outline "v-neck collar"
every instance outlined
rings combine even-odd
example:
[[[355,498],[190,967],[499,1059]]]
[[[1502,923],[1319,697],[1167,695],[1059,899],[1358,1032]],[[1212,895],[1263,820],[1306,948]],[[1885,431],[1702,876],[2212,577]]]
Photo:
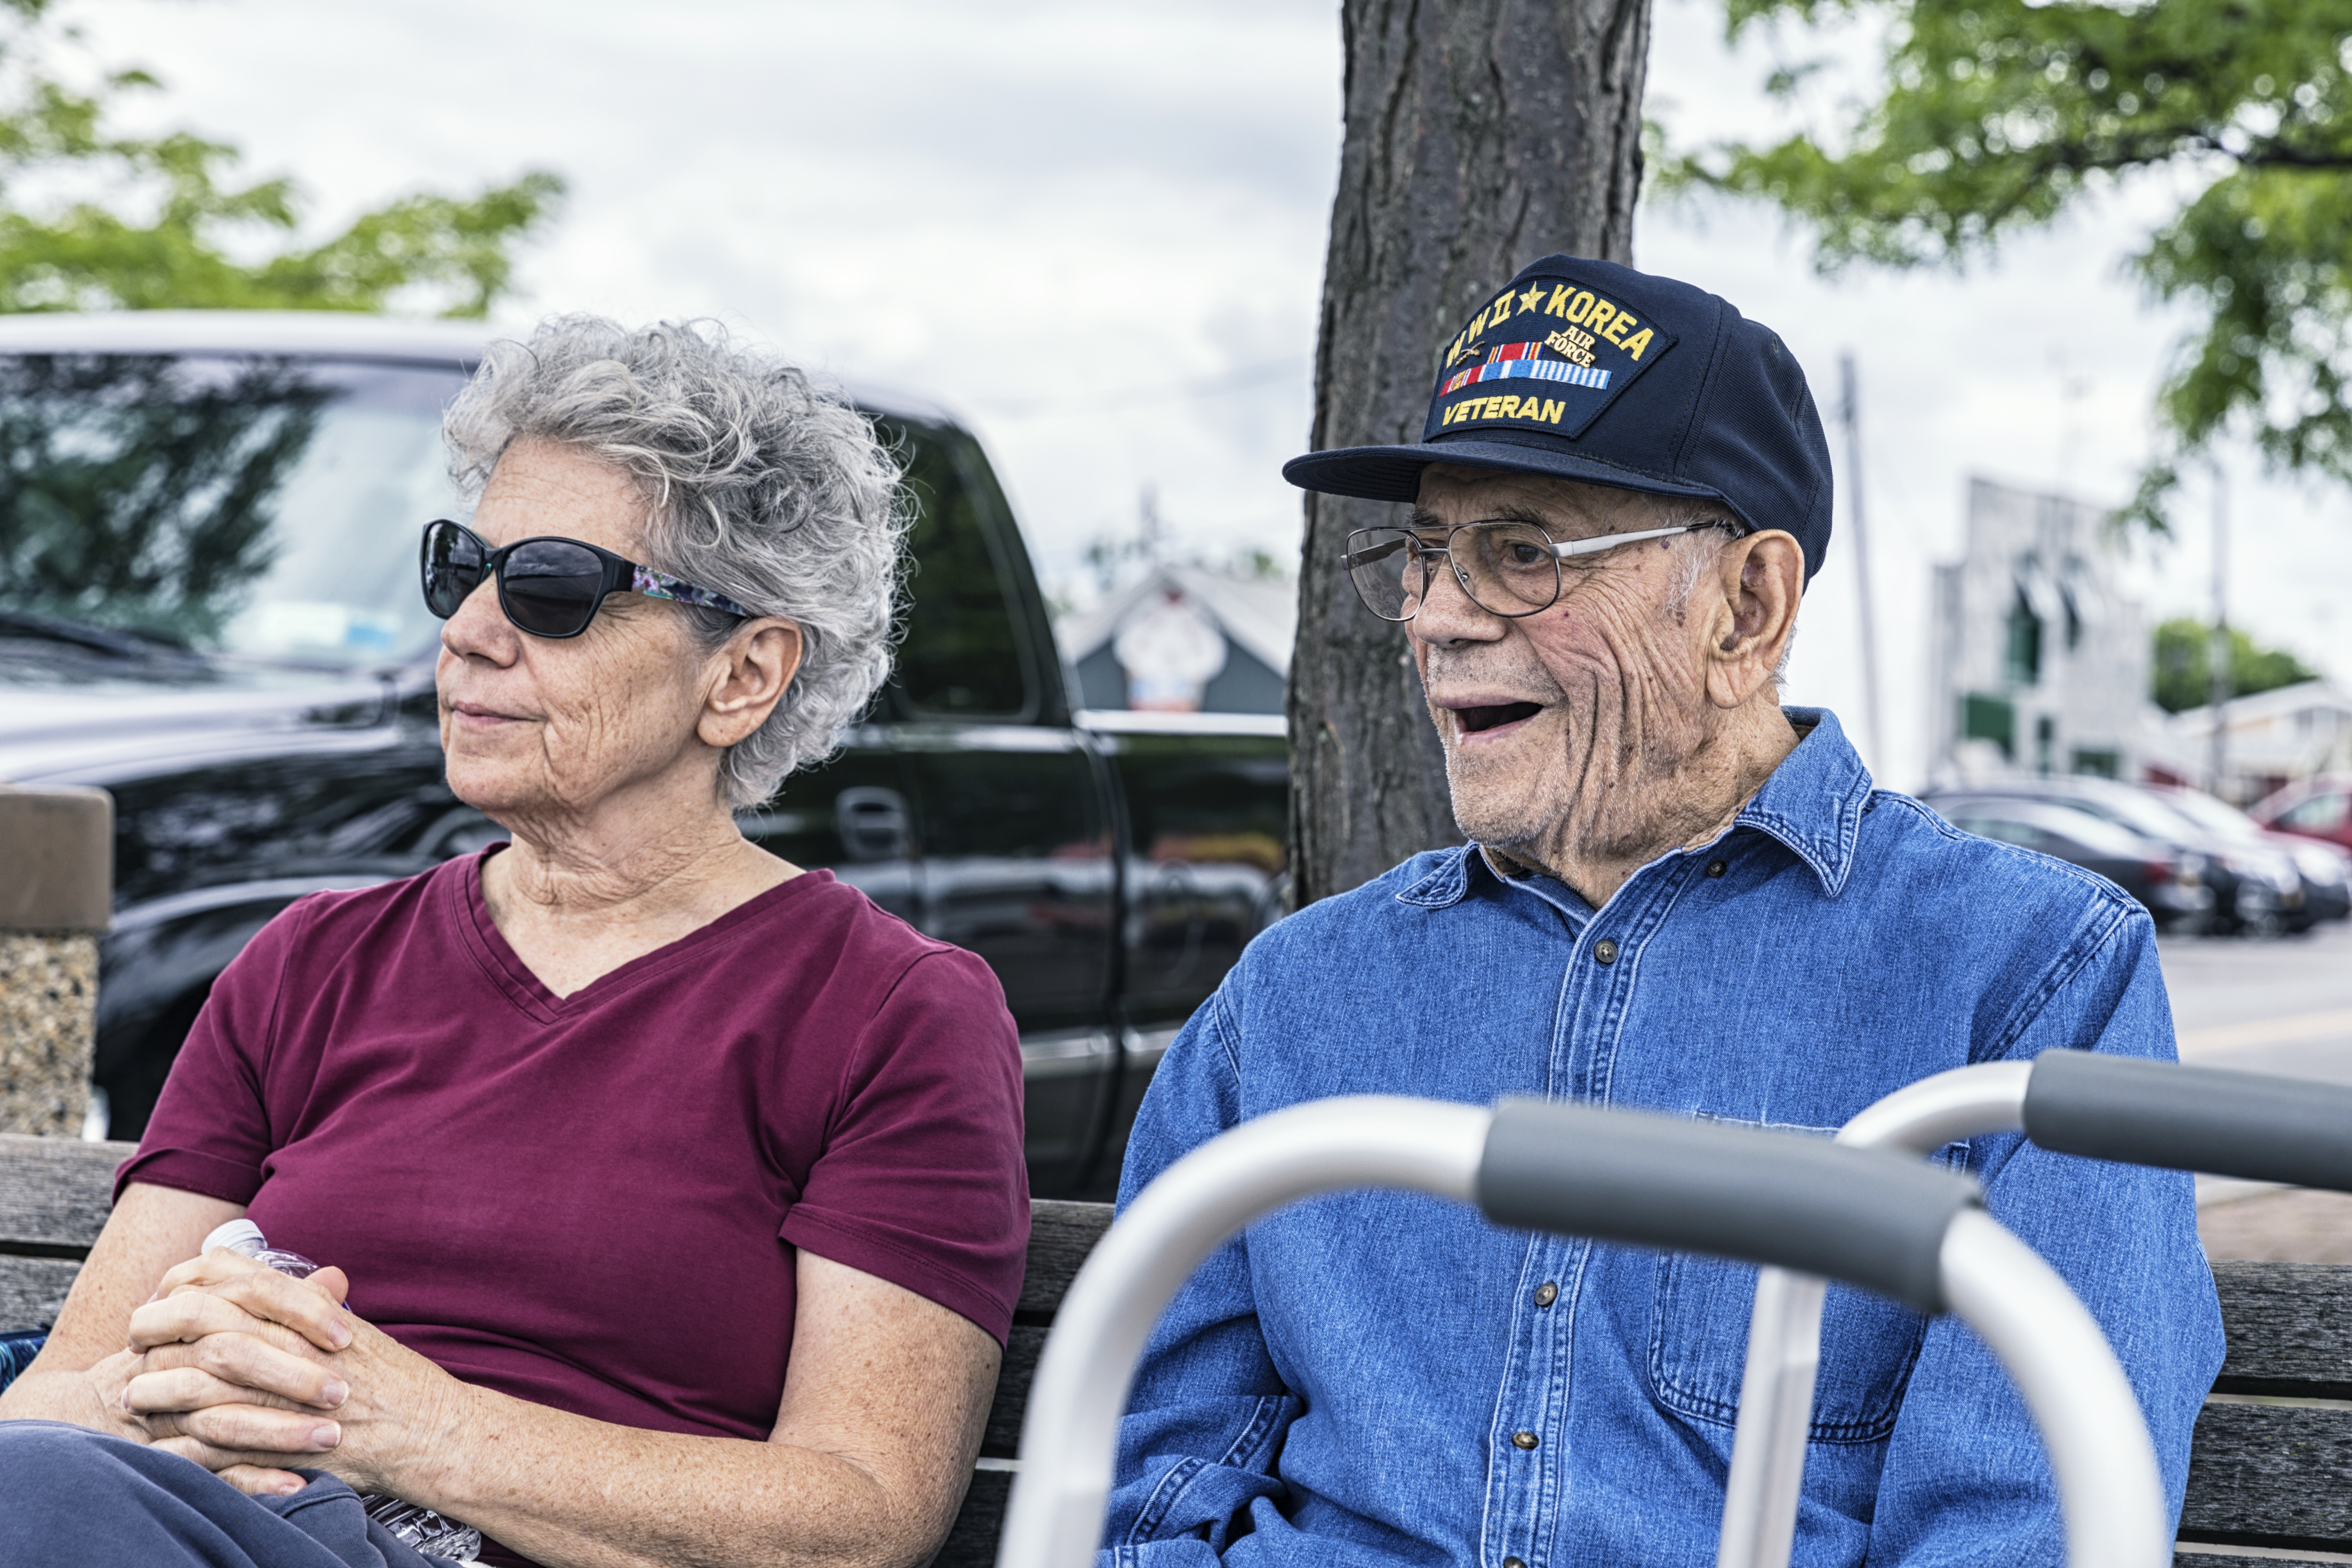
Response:
[[[761,920],[806,889],[828,887],[836,881],[830,870],[812,869],[761,892],[683,936],[607,972],[568,996],[557,996],[516,953],[498,928],[488,907],[480,873],[488,858],[508,847],[498,843],[458,862],[447,882],[452,917],[467,948],[493,985],[521,1013],[544,1025],[581,1015],[616,994],[687,962],[709,946]]]

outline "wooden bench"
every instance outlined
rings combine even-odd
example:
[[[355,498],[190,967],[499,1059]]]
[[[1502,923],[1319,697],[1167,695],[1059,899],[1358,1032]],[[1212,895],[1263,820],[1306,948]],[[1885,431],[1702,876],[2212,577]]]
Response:
[[[2249,1568],[2255,1561],[2320,1567],[2321,1558],[2277,1558],[2275,1551],[2352,1553],[2352,1266],[2224,1262],[2215,1268],[2228,1336],[2227,1360],[2196,1429],[2176,1568]],[[0,1333],[32,1329],[51,1321],[107,1215],[112,1172],[132,1145],[0,1136]],[[1106,1205],[1035,1202],[1027,1272],[973,1484],[937,1563],[939,1568],[989,1568],[993,1563],[1029,1384],[1055,1310],[1076,1272],[1109,1222]],[[2208,1543],[2271,1549],[2261,1558],[2199,1549]]]
[[[30,1331],[51,1322],[109,1213],[113,1172],[135,1152],[135,1145],[0,1135],[0,1334]],[[1034,1203],[1027,1271],[988,1423],[979,1468],[935,1568],[992,1568],[1028,1388],[1053,1316],[1072,1279],[1110,1222],[1108,1205],[1039,1200]]]

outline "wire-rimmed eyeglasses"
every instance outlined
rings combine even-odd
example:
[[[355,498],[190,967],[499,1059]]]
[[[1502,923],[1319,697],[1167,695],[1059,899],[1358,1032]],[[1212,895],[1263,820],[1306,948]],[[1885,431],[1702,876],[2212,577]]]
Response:
[[[1463,592],[1482,609],[1510,619],[1535,614],[1557,603],[1562,589],[1561,560],[1722,525],[1712,520],[1653,530],[1558,542],[1535,523],[1491,519],[1445,528],[1443,542],[1433,543],[1423,535],[1436,531],[1388,528],[1358,530],[1349,534],[1343,561],[1366,608],[1385,620],[1403,623],[1415,617],[1426,591],[1433,562],[1444,558]]]

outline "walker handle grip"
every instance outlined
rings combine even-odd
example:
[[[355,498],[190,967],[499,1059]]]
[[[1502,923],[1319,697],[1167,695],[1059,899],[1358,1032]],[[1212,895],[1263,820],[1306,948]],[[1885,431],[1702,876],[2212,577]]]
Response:
[[[1981,1202],[1973,1179],[1906,1156],[1845,1146],[1799,1134],[1529,1099],[1507,1099],[1496,1107],[1476,1179],[1476,1201],[1496,1224],[1726,1258],[1850,1281],[1930,1315],[1946,1310],[1940,1257],[1946,1231],[1957,1214]]]
[[[2023,1104],[2023,1131],[2034,1143],[2047,1149],[2096,1159],[2352,1192],[2352,1089],[2296,1079],[2097,1055],[2062,1047],[2035,1058]]]

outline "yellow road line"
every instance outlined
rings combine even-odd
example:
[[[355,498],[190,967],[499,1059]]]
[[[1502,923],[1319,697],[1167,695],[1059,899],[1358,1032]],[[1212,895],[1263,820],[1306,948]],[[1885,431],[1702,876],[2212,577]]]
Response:
[[[2254,1047],[2302,1042],[2341,1034],[2352,1036],[2352,1008],[2343,1008],[2182,1031],[2177,1038],[2181,1056],[2206,1055]]]

